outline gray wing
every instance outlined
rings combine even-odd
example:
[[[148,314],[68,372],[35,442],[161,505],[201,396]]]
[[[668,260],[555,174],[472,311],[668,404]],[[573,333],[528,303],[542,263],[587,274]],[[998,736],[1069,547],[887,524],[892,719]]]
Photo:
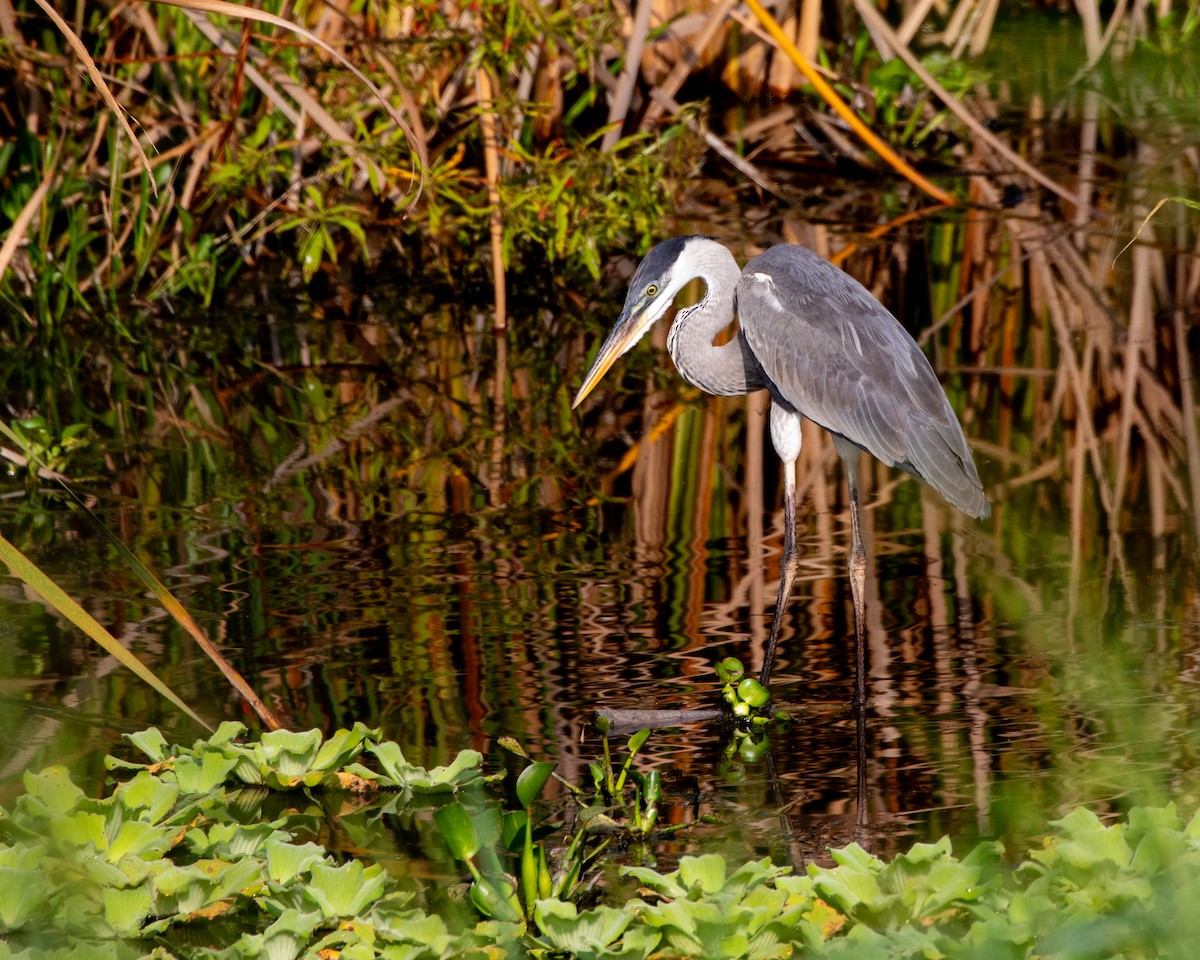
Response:
[[[963,431],[928,360],[899,322],[856,280],[805,248],[780,244],[748,262],[737,287],[737,306],[742,333],[759,363],[773,395],[823,427],[852,441],[888,465],[901,467],[928,483],[952,504],[972,516],[985,517],[990,511]]]

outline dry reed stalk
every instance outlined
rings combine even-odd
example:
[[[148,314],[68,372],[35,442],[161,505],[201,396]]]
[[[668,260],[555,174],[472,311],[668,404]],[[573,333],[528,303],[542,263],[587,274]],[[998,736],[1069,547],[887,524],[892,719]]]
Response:
[[[1133,284],[1122,366],[1122,388],[1118,437],[1115,454],[1114,502],[1119,505],[1123,499],[1128,468],[1132,426],[1137,400],[1138,375],[1144,361],[1153,369],[1153,358],[1144,354],[1152,346],[1153,328],[1153,309],[1149,279],[1149,251],[1142,245],[1134,250]]]
[[[943,29],[940,33],[934,33],[927,39],[931,42],[939,43],[953,51],[961,52],[969,41],[974,23],[979,16],[979,7],[982,0],[960,0]]]
[[[799,78],[796,67],[787,57],[772,56],[764,78],[767,96],[783,96],[799,86]],[[776,19],[784,35],[800,50],[800,19],[791,5],[787,6]],[[803,52],[802,56],[811,63],[815,56]]]
[[[822,9],[821,0],[800,0],[801,5],[799,31],[797,42],[798,47],[803,56],[810,62],[814,62],[818,59],[820,51],[820,24]]]
[[[625,43],[624,65],[615,91],[610,101],[607,122],[609,128],[600,142],[602,151],[611,151],[621,137],[622,128],[627,116],[640,70],[643,49],[650,27],[650,20],[653,9],[653,0],[638,0],[631,31]]]
[[[157,188],[149,160],[120,105],[109,87],[95,62],[78,36],[72,28],[46,0],[34,0],[52,22],[83,65],[85,70],[108,109],[115,115],[132,146],[136,156],[146,171],[148,181],[152,190],[156,192]]]
[[[744,0],[762,25],[823,99],[880,157],[919,189],[945,204],[952,205],[957,202],[952,196],[931,183],[913,168],[870,130],[788,38],[776,21],[758,0]]]
[[[57,160],[60,145],[56,144],[47,154],[46,169],[40,182],[28,199],[22,206],[0,248],[0,276],[7,274],[9,267],[18,248],[27,235],[49,190],[57,175]]]
[[[1084,348],[1082,360],[1077,363],[1067,306],[1058,294],[1049,260],[1044,250],[1037,250],[1032,257],[1032,264],[1041,281],[1046,297],[1046,306],[1059,344],[1060,362],[1066,376],[1066,381],[1076,406],[1075,421],[1078,434],[1077,442],[1090,458],[1101,502],[1111,525],[1115,520],[1116,506],[1101,457],[1100,443],[1089,413],[1092,409],[1090,394],[1093,365],[1091,361],[1093,339],[1089,331],[1084,332]],[[1082,484],[1082,477],[1073,481]]]
[[[499,187],[499,142],[492,80],[486,68],[481,65],[476,72],[476,90],[479,107],[479,116],[484,150],[485,172],[488,195],[494,302],[493,329],[498,336],[502,336],[507,328],[507,304],[505,271],[503,254],[504,244],[504,220]]]
[[[959,101],[946,91],[920,62],[906,45],[901,44],[887,22],[868,0],[854,0],[855,8],[863,20],[883,37],[887,46],[919,77],[926,86],[970,131],[973,137],[1042,186],[1072,204],[1076,202],[1077,197],[1034,166],[1002,142]],[[881,55],[888,59],[887,53],[881,49]],[[754,4],[758,0],[747,0]]]
[[[790,193],[747,160],[736,153],[731,147],[705,127],[695,117],[689,117],[687,121],[688,127],[699,134],[711,148],[732,166],[765,191],[785,200],[790,200]],[[652,98],[659,101],[674,115],[679,115],[682,111],[682,106],[654,89],[651,93]]]
[[[999,8],[1000,0],[984,0],[980,13],[971,36],[970,52],[972,57],[980,57],[985,53]]]
[[[671,102],[681,87],[701,61],[703,51],[714,38],[738,0],[719,0],[706,15],[702,26],[689,40],[686,54],[678,59],[668,74],[654,90],[659,96],[652,96],[643,119],[644,128],[654,122],[662,115],[667,103]]]
[[[1079,231],[1076,235],[1075,245],[1081,249],[1087,240],[1082,230],[1089,221],[1096,173],[1097,151],[1099,136],[1100,100],[1095,90],[1084,90],[1079,137],[1079,156],[1077,168],[1077,198],[1072,220]]]
[[[414,202],[419,196],[424,174],[429,164],[424,142],[418,138],[409,122],[391,103],[373,81],[329,44],[302,26],[264,11],[223,0],[154,0],[183,10],[188,19],[219,49],[231,54],[236,51],[224,33],[213,26],[203,14],[218,14],[245,21],[256,21],[295,33],[331,56],[364,85],[404,135],[417,163],[419,176],[417,193],[409,202]],[[401,190],[368,158],[358,155],[355,142],[342,127],[305,88],[276,68],[267,68],[273,83],[246,64],[247,75],[263,95],[278,107],[293,122],[297,121],[295,112],[289,108],[277,90],[283,90],[307,111],[326,135],[344,148],[376,184],[393,184],[392,199],[398,201],[409,194],[409,189]],[[260,64],[266,59],[258,57]]]
[[[908,10],[896,32],[896,36],[900,42],[906,45],[910,44],[924,24],[926,19],[938,0],[919,0]],[[967,0],[962,0],[961,6]]]

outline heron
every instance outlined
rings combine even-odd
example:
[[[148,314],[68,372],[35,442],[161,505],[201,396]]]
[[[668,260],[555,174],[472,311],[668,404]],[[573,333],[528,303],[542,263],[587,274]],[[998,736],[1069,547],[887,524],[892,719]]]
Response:
[[[865,552],[860,532],[858,466],[862,450],[919,478],[966,515],[983,520],[991,511],[961,426],[928,359],[897,319],[861,283],[805,247],[785,243],[775,244],[740,268],[732,253],[713,237],[691,235],[667,239],[651,249],[635,270],[622,311],[601,346],[572,403],[577,408],[620,357],[631,349],[666,312],[682,289],[693,280],[703,281],[706,290],[698,302],[677,310],[666,343],[677,370],[688,383],[716,396],[740,396],[764,389],[770,393],[769,427],[773,446],[781,462],[784,486],[784,544],[775,612],[759,680],[768,686],[785,611],[800,563],[796,540],[796,464],[802,445],[801,423],[805,417],[829,431],[847,474],[851,533],[848,567],[855,619],[856,682],[853,706],[860,716],[865,705]],[[738,318],[738,333],[721,346],[713,345],[716,337]]]

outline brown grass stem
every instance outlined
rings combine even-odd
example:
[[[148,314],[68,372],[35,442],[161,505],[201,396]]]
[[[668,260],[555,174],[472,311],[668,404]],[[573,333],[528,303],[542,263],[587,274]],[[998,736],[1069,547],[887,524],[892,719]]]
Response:
[[[745,0],[747,5],[782,50],[793,62],[826,103],[890,166],[924,192],[946,205],[953,205],[957,202],[953,196],[934,185],[905,161],[867,126],[799,50],[772,16],[758,0]]]
[[[873,33],[883,37],[888,46],[921,80],[927,87],[971,132],[974,138],[988,147],[1042,186],[1074,206],[1079,198],[1038,169],[1001,141],[959,101],[948,92],[921,63],[906,45],[901,42],[882,15],[871,5],[870,0],[855,0],[855,8]],[[746,0],[753,5],[758,0]],[[887,52],[880,52],[887,59]]]
[[[622,131],[632,100],[634,89],[641,70],[642,53],[649,30],[654,0],[638,0],[630,35],[626,40],[624,62],[616,89],[611,98],[607,121],[608,127],[601,142],[601,150],[611,151],[620,139]]]

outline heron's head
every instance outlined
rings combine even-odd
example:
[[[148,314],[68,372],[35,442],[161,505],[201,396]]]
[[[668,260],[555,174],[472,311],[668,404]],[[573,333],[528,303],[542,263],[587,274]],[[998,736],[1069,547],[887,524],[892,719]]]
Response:
[[[572,404],[573,408],[581,403],[603,377],[618,358],[630,350],[663,315],[685,285],[700,275],[695,260],[701,248],[716,244],[711,237],[685,236],[668,239],[653,247],[639,265],[633,276],[623,309],[600,349]]]

